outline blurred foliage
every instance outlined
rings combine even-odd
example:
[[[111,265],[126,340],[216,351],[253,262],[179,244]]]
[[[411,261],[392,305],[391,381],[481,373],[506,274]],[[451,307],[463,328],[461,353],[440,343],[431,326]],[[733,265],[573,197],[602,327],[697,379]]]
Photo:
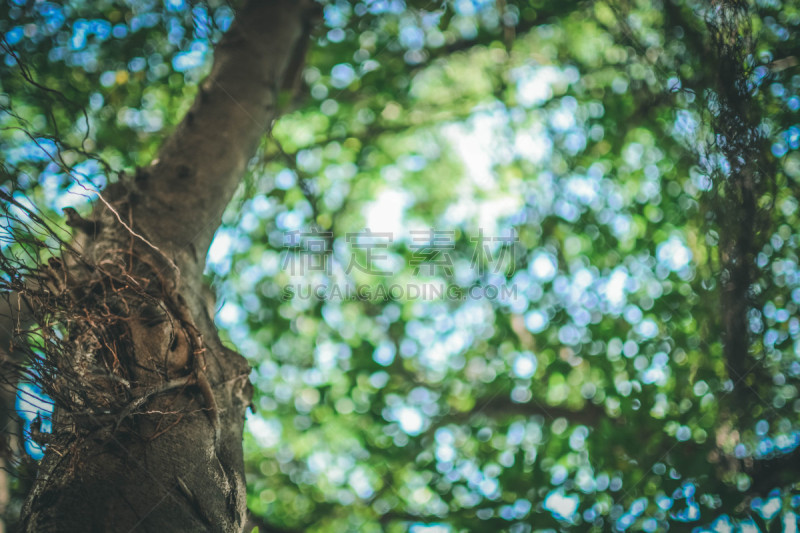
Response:
[[[800,472],[800,309],[798,186],[800,182],[799,6],[777,0],[754,1],[728,38],[734,43],[752,31],[752,50],[742,58],[748,111],[765,143],[756,156],[775,185],[756,200],[764,215],[752,259],[757,276],[747,288],[750,347],[746,375],[732,380],[726,369],[721,303],[725,258],[719,238],[742,234],[734,216],[720,216],[730,162],[721,155],[719,57],[708,28],[727,4],[692,0],[581,2],[555,0],[353,1],[325,1],[324,22],[315,33],[300,91],[266,139],[210,250],[208,274],[220,297],[218,323],[253,366],[257,412],[249,416],[245,443],[250,508],[263,531],[533,531],[796,530]],[[109,181],[146,163],[186,109],[208,66],[214,42],[230,23],[234,8],[222,2],[18,2],[2,6],[2,149],[7,190],[56,217],[65,205],[84,205]],[[392,234],[374,253],[386,275],[370,275],[350,266],[370,259],[353,234],[367,230]],[[415,240],[416,230],[444,232],[451,269],[431,264],[436,255]],[[313,230],[322,233],[318,269],[286,239]],[[393,286],[454,288],[439,298],[378,298]],[[370,297],[337,299],[331,290],[367,286]]]

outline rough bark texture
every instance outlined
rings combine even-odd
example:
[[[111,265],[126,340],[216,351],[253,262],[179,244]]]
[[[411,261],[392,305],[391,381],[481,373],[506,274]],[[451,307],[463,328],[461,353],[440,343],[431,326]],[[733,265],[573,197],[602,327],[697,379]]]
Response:
[[[82,232],[74,245],[75,253],[49,264],[49,294],[65,309],[63,345],[71,356],[57,369],[52,387],[64,400],[57,405],[47,451],[23,513],[23,529],[30,532],[113,531],[241,531],[246,515],[242,438],[245,411],[250,402],[249,367],[242,356],[224,347],[218,338],[201,278],[206,252],[223,213],[261,137],[275,117],[278,94],[286,76],[297,67],[298,50],[304,50],[312,2],[255,0],[247,3],[216,49],[212,73],[199,89],[196,102],[150,166],[106,190],[88,221],[71,214],[69,224]],[[68,387],[57,381],[72,376]]]
[[[0,533],[4,533],[8,530],[10,510],[11,498],[11,481],[21,458],[21,446],[22,424],[16,412],[16,401],[19,370],[25,355],[13,348],[15,344],[15,329],[27,326],[29,324],[21,322],[22,317],[30,316],[29,310],[19,308],[24,302],[15,294],[9,294],[6,298],[0,299]],[[12,317],[18,317],[21,321],[13,322]]]

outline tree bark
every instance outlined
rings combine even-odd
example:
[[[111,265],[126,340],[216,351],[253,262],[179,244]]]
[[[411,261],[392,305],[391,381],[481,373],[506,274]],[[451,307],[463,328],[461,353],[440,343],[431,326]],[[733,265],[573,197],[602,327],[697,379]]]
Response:
[[[17,391],[20,367],[24,361],[24,353],[19,348],[18,332],[29,326],[30,311],[17,293],[11,293],[0,299],[0,533],[4,533],[9,530],[8,526],[16,520],[11,511],[12,498],[11,481],[17,475],[22,453],[22,424],[16,410]]]
[[[23,511],[23,530],[31,532],[114,531],[226,532],[240,531],[247,516],[242,441],[245,410],[250,402],[249,366],[243,357],[220,344],[202,280],[206,251],[259,141],[276,116],[278,97],[287,77],[300,68],[313,9],[311,1],[253,0],[244,4],[231,27],[216,48],[212,72],[201,86],[191,110],[167,140],[152,164],[106,189],[86,222],[73,213],[68,223],[82,232],[72,247],[74,251],[49,265],[50,293],[63,309],[64,338],[58,340],[61,352],[51,357],[56,368],[48,388],[56,398],[52,435],[46,435],[47,451]]]

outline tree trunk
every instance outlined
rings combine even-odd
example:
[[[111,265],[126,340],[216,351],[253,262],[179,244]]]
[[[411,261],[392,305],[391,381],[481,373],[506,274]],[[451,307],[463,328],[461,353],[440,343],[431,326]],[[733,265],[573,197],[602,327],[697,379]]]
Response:
[[[222,346],[217,334],[202,279],[206,252],[223,214],[262,136],[276,116],[279,91],[302,64],[313,3],[288,0],[252,0],[242,7],[235,22],[216,48],[212,72],[199,89],[194,105],[149,166],[107,188],[87,221],[70,211],[68,223],[80,233],[64,255],[43,269],[48,301],[57,302],[63,335],[49,339],[54,347],[45,364],[55,366],[45,388],[56,400],[52,434],[35,434],[48,446],[34,485],[23,510],[23,529],[30,532],[145,531],[162,532],[241,531],[246,515],[242,437],[245,411],[250,402],[249,366],[242,356]]]

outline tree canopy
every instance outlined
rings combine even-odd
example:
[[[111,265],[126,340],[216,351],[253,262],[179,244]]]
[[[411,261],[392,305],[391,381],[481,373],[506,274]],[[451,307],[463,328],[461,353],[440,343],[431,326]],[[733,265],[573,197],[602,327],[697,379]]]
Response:
[[[781,0],[696,0],[566,2],[559,0],[325,0],[301,71],[279,100],[281,117],[271,124],[211,245],[205,277],[217,294],[216,320],[230,346],[248,358],[255,393],[244,441],[250,527],[265,531],[511,531],[796,531],[800,496],[800,267],[799,8]],[[24,256],[38,236],[25,233],[30,212],[58,222],[67,206],[86,214],[100,190],[152,161],[165,137],[185,115],[211,65],[214,48],[235,17],[236,3],[206,0],[63,2],[3,1],[0,106],[4,256]],[[39,398],[35,371],[18,386],[16,407],[24,423],[25,457],[13,460],[13,495],[5,517],[11,523],[42,450],[31,436],[34,418],[50,416],[46,398]]]

